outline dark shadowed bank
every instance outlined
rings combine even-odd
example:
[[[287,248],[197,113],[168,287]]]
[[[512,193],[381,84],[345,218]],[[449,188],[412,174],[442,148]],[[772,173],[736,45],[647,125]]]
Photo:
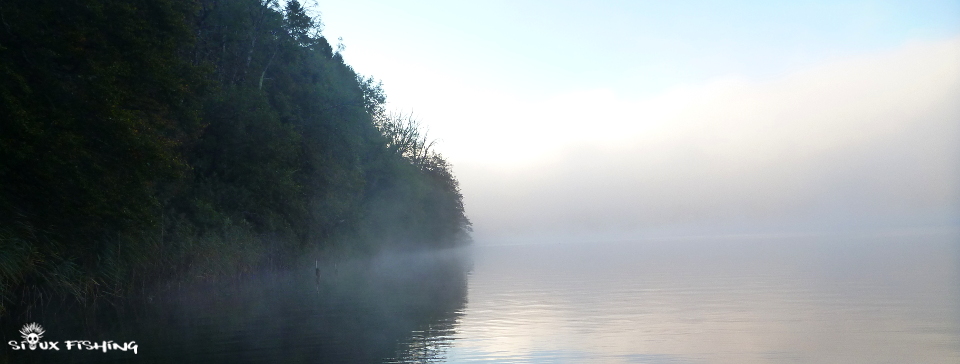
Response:
[[[10,340],[22,341],[18,331],[25,322],[5,322],[0,331],[4,347],[0,352],[0,363],[96,363],[109,362],[170,363],[422,363],[441,361],[453,343],[456,326],[464,311],[467,298],[467,277],[473,263],[461,248],[414,252],[382,252],[373,256],[345,259],[321,266],[322,276],[318,284],[311,265],[302,269],[256,273],[238,282],[199,282],[188,284],[124,305],[120,309],[80,310],[46,310],[31,317],[46,330],[42,341],[60,341],[59,350],[12,350],[6,343]],[[122,343],[136,342],[138,351],[65,349],[65,340],[112,341]]]
[[[413,119],[384,111],[385,96],[378,82],[355,72],[321,34],[322,24],[296,1],[256,0],[3,0],[0,4],[0,314],[12,326],[49,307],[90,308],[156,297],[200,284],[228,285],[273,272],[295,271],[318,260],[329,263],[386,250],[405,251],[455,247],[467,243],[470,224],[464,214],[458,185],[448,163],[432,150]]]

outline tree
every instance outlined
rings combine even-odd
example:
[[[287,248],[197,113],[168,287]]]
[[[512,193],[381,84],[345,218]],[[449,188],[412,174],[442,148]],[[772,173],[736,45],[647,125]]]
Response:
[[[315,19],[311,17],[306,13],[306,9],[296,0],[291,0],[287,2],[285,9],[285,16],[286,28],[291,37],[293,37],[294,41],[302,47],[310,47],[316,44],[320,37],[320,33],[322,29],[322,25],[319,19]]]
[[[408,115],[386,113],[382,83],[357,74],[320,34],[321,23],[296,1],[287,1],[282,9],[276,0],[89,0],[81,2],[46,0],[5,0],[0,3],[0,313],[13,292],[44,292],[49,289],[79,297],[119,297],[136,285],[182,279],[236,277],[256,269],[272,269],[292,264],[305,250],[335,246],[356,250],[373,250],[399,243],[409,247],[443,246],[458,242],[469,228],[455,177],[417,120]]]

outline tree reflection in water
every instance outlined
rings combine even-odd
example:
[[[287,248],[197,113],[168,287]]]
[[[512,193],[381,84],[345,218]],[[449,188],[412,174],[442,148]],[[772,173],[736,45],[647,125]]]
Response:
[[[295,272],[264,274],[234,284],[181,287],[165,297],[155,297],[141,304],[111,309],[99,308],[96,314],[60,304],[53,304],[4,317],[0,329],[3,342],[20,339],[17,331],[24,323],[37,322],[47,330],[45,340],[137,341],[140,353],[63,350],[63,343],[59,352],[12,351],[7,344],[0,356],[0,362],[98,362],[113,361],[202,363],[266,362],[307,363],[415,363],[440,361],[450,345],[467,300],[467,279],[472,263],[463,251],[383,254],[376,257],[320,266],[322,279],[317,285],[313,262]]]

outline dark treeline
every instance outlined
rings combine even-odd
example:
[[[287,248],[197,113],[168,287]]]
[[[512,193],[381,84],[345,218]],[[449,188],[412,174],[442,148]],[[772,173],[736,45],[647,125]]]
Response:
[[[340,252],[372,252],[385,247],[406,248],[445,247],[464,243],[469,229],[458,186],[447,162],[434,152],[414,119],[384,111],[385,96],[378,82],[355,72],[321,34],[321,24],[296,1],[258,0],[3,0],[0,4],[0,309],[33,304],[52,293],[85,301],[121,297],[175,281],[237,277],[257,270],[290,267],[301,256]]]

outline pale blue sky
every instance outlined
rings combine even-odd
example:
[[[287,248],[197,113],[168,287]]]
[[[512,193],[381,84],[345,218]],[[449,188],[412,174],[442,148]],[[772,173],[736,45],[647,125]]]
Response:
[[[318,3],[329,38],[344,37],[346,58],[361,72],[383,78],[390,93],[403,93],[390,79],[399,76],[386,64],[400,59],[420,63],[445,74],[452,74],[485,86],[513,88],[536,93],[608,87],[625,94],[657,92],[679,82],[695,82],[732,73],[755,78],[773,75],[829,59],[896,47],[912,39],[946,39],[960,33],[960,1],[480,1],[359,1]]]
[[[328,39],[344,38],[346,60],[360,73],[382,79],[391,109],[415,113],[440,143],[437,148],[453,163],[478,240],[486,243],[545,235],[590,239],[640,235],[674,226],[705,233],[750,231],[750,226],[784,230],[846,226],[892,228],[960,226],[960,1],[411,1],[356,1],[317,4]]]

